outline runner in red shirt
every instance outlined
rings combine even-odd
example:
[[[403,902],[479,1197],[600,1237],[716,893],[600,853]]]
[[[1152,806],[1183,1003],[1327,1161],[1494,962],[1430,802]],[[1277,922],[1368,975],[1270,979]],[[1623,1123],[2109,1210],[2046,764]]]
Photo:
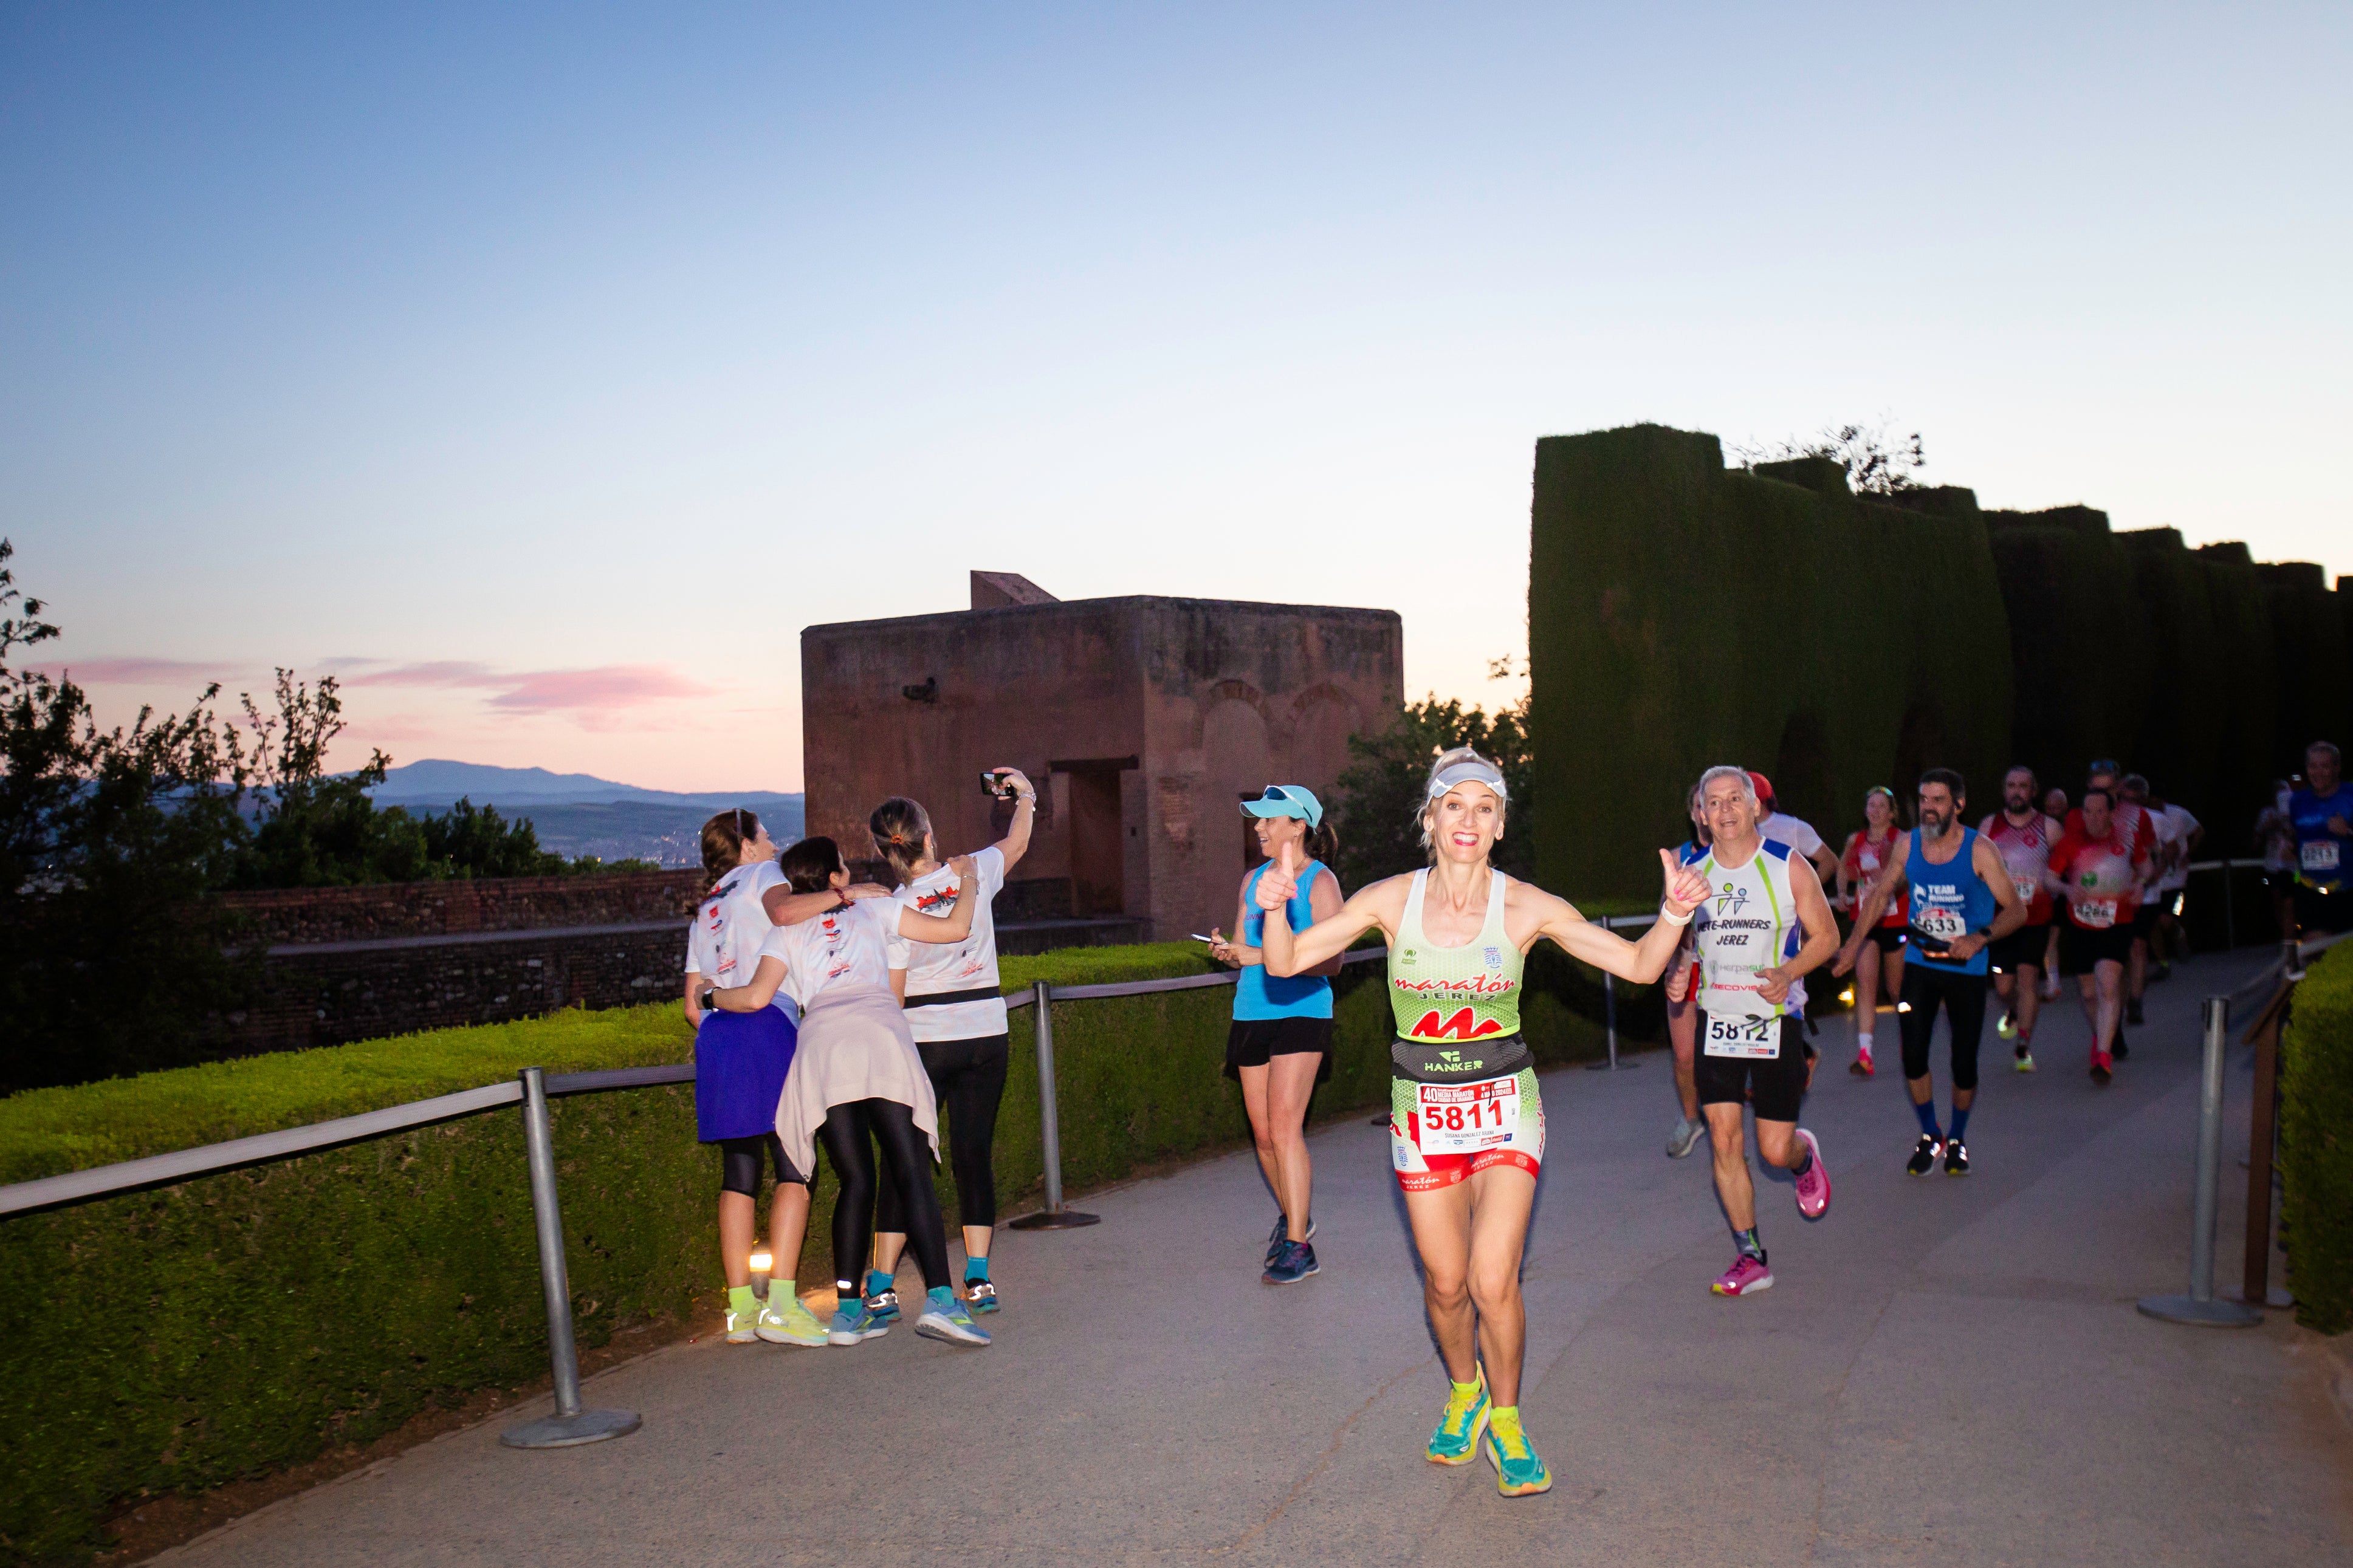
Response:
[[[2080,826],[2070,827],[2051,852],[2043,884],[2066,911],[2061,939],[2062,969],[2077,977],[2092,1037],[2090,1077],[2101,1087],[2110,1082],[2122,1003],[2124,972],[2132,937],[2132,921],[2146,878],[2148,856],[2112,816],[2114,797],[2109,789],[2094,785],[2084,792]]]
[[[1992,946],[1990,956],[1994,988],[2006,1007],[1997,1033],[2013,1041],[2016,1071],[2034,1071],[2031,1041],[2042,1000],[2037,983],[2049,960],[2053,905],[2043,878],[2052,849],[2062,832],[2060,824],[2042,813],[2036,804],[2040,787],[2031,768],[2018,764],[2004,776],[2004,811],[1985,817],[1978,831],[1994,843],[2021,897],[2029,900],[2028,922]]]
[[[2111,801],[2111,817],[2120,840],[2129,845],[2136,858],[2146,857],[2140,891],[2145,900],[2157,872],[2160,847],[2155,825],[2146,808],[2131,798],[2120,764],[2113,760],[2098,760],[2090,764],[2086,787],[2105,790]],[[2124,1016],[2114,1035],[2114,1056],[2118,1060],[2129,1058],[2129,1045],[2122,1031],[2123,1022],[2138,1023],[2137,1009],[2132,1003],[2130,982],[2139,959],[2145,962],[2147,924],[2137,903],[2134,912],[2131,952],[2126,959],[2127,988]],[[2064,827],[2071,832],[2081,828],[2084,816],[2080,807],[2065,815]]]
[[[1858,956],[1853,1015],[1857,1056],[1849,1071],[1867,1079],[1874,1074],[1873,1033],[1879,995],[1901,997],[1909,910],[1908,890],[1894,898]],[[1876,883],[1902,834],[1895,795],[1886,786],[1874,786],[1864,796],[1865,827],[1850,835],[1838,866],[1838,892],[1841,905],[1852,912],[1859,897]]]

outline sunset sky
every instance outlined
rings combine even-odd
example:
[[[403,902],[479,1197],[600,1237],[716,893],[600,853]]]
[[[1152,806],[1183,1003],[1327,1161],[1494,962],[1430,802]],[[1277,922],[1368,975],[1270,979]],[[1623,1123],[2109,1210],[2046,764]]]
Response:
[[[1651,419],[1757,443],[1882,415],[1926,436],[1929,478],[2010,508],[2087,501],[2115,518],[2353,573],[2345,426],[2351,382],[2353,8],[1192,5],[487,7],[9,5],[0,26],[0,531],[68,634],[53,650],[118,718],[142,701],[184,705],[208,679],[260,692],[274,663],[343,679],[353,721],[344,751],[552,767],[671,789],[798,788],[797,631],[809,623],[963,607],[969,568],[1018,571],[1066,598],[1143,592],[1396,607],[1405,615],[1408,689],[1495,700],[1486,661],[1523,647],[1529,471],[1535,437]]]

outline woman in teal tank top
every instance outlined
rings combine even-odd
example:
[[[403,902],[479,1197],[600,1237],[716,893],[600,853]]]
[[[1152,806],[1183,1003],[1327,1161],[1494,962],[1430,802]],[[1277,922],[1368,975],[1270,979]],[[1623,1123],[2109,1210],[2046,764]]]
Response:
[[[1254,900],[1266,915],[1261,951],[1271,976],[1296,975],[1339,955],[1376,926],[1388,937],[1388,981],[1398,1035],[1392,1047],[1392,1152],[1424,1278],[1425,1305],[1452,1387],[1426,1456],[1436,1464],[1465,1465],[1485,1452],[1507,1497],[1547,1490],[1552,1479],[1522,1427],[1517,1400],[1526,1324],[1517,1279],[1542,1155],[1542,1108],[1519,1020],[1524,958],[1540,938],[1619,977],[1647,984],[1662,974],[1707,885],[1662,849],[1662,918],[1636,943],[1588,921],[1567,901],[1494,870],[1489,857],[1504,829],[1509,787],[1493,763],[1462,747],[1433,762],[1418,820],[1432,862],[1427,870],[1375,882],[1346,900],[1338,913],[1297,931],[1287,909],[1304,858],[1291,847],[1258,882]]]
[[[1312,1165],[1303,1130],[1314,1088],[1330,1078],[1332,1060],[1333,975],[1341,966],[1337,956],[1292,978],[1269,977],[1258,948],[1265,916],[1254,904],[1255,889],[1279,856],[1287,850],[1306,859],[1292,879],[1294,889],[1287,906],[1289,921],[1301,930],[1340,910],[1343,900],[1328,862],[1336,856],[1336,837],[1314,794],[1300,785],[1269,785],[1261,797],[1241,803],[1267,860],[1243,877],[1236,921],[1239,941],[1229,942],[1213,926],[1209,954],[1219,963],[1240,969],[1224,1073],[1240,1082],[1261,1169],[1280,1208],[1268,1240],[1262,1279],[1269,1284],[1298,1283],[1319,1270],[1312,1245]]]

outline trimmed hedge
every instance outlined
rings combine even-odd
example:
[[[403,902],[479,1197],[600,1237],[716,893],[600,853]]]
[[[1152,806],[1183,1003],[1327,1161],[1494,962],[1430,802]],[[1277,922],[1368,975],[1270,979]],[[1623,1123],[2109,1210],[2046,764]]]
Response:
[[[2353,1329],[2353,944],[2341,944],[2323,956],[2296,988],[2291,1018],[2283,1037],[2281,1064],[2281,1163],[2284,1189],[2282,1221],[2299,1323],[2333,1335]]]
[[[546,1349],[518,1115],[504,1110],[334,1151],[0,1223],[0,1549],[21,1562],[81,1555],[117,1509],[155,1493],[196,1491],[385,1434],[425,1408],[483,1386],[524,1384],[544,1375]],[[18,1095],[0,1102],[0,1179],[18,1181],[373,1110],[510,1078],[525,1064],[574,1071],[685,1060],[691,1038],[675,1002],[351,1044]],[[683,1312],[717,1286],[714,1159],[696,1142],[691,1085],[559,1099],[552,1107],[577,1332],[587,1346],[647,1316]],[[1077,1190],[1248,1138],[1238,1087],[1220,1075],[1232,991],[1206,989],[1056,1005],[1064,1179]],[[1321,1117],[1386,1102],[1388,1026],[1379,964],[1343,971],[1335,1077],[1315,1100]],[[1202,973],[1197,944],[1083,949],[1002,962],[1008,991]],[[1532,971],[1527,1027],[1540,1059],[1556,1064],[1598,1049],[1599,988],[1556,954]],[[1008,1206],[1041,1184],[1032,1009],[1013,1013],[1013,1060],[996,1145],[1001,1202]],[[829,1278],[828,1230],[837,1184],[821,1173],[800,1279]],[[90,1352],[93,1321],[123,1326],[100,1355]],[[1620,1009],[1621,1033],[1639,1030],[1645,1004],[1630,995]],[[954,1184],[940,1172],[943,1209],[955,1225]]]
[[[1655,897],[1657,868],[1649,847],[1686,838],[1683,795],[1704,766],[1728,761],[1774,773],[1787,807],[1832,834],[1859,821],[1862,792],[1877,783],[1906,788],[1923,766],[1957,765],[1970,780],[1973,805],[1989,807],[2009,754],[2011,718],[2010,626],[1984,530],[1968,491],[1937,490],[1905,510],[1852,497],[1838,466],[1815,459],[1727,472],[1715,436],[1641,426],[1536,443],[1529,584],[1531,725],[1546,805],[1537,826],[1537,879],[1546,886]]]

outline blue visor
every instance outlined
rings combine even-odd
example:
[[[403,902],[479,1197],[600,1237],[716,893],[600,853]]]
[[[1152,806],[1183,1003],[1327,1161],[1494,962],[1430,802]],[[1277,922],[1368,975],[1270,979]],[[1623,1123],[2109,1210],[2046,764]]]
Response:
[[[1299,785],[1268,785],[1261,797],[1240,802],[1242,813],[1260,817],[1286,816],[1303,820],[1311,828],[1320,826],[1324,809],[1313,793]]]

